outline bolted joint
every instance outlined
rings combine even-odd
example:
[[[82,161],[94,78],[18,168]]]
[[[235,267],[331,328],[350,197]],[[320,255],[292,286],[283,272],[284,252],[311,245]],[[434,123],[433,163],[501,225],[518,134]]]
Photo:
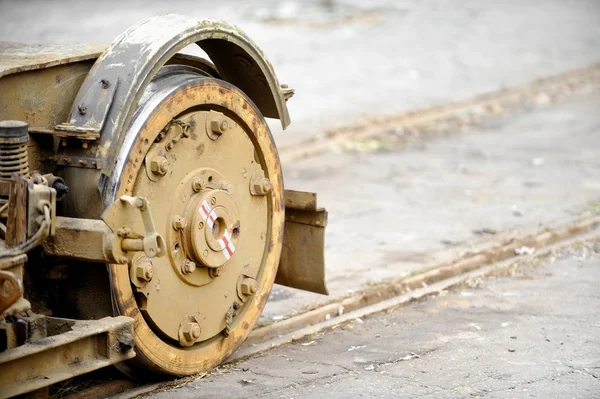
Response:
[[[219,118],[221,119],[216,119],[212,120],[210,124],[211,132],[216,135],[220,135],[224,133],[225,133],[229,126],[228,125],[228,121],[223,118]]]
[[[135,270],[135,274],[138,279],[144,281],[148,282],[152,280],[154,274],[153,265],[149,262],[144,262],[136,266]]]
[[[181,269],[182,273],[187,274],[194,272],[196,269],[196,264],[192,261],[188,259],[186,259],[183,263]]]
[[[192,188],[194,191],[195,192],[199,192],[206,187],[206,182],[200,178],[195,178],[192,183]]]
[[[272,186],[268,178],[260,178],[252,182],[252,188],[251,190],[254,195],[262,195],[262,196],[266,195],[271,191],[272,187]]]
[[[155,156],[151,161],[150,168],[153,173],[157,175],[164,176],[168,171],[169,167],[169,163],[167,159],[165,157],[161,156]]]
[[[185,218],[178,215],[173,218],[173,229],[178,230],[183,230],[186,226],[186,220]]]
[[[221,274],[221,267],[216,267],[218,268],[210,268],[209,271],[209,276],[212,278],[216,278],[220,276]]]
[[[254,295],[258,289],[258,285],[255,279],[248,277],[243,279],[240,285],[240,289],[242,294],[247,296]]]
[[[188,343],[192,343],[200,337],[201,333],[201,328],[199,324],[194,322],[187,322],[182,325],[181,331],[181,336],[182,340]]]

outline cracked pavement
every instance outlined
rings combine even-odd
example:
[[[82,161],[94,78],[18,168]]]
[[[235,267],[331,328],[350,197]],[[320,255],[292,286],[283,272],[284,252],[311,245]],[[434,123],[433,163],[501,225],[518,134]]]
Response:
[[[466,284],[460,288],[392,311],[371,316],[273,350],[240,363],[219,368],[212,374],[177,389],[151,394],[150,398],[216,398],[233,397],[256,398],[336,398],[357,397],[400,398],[404,397],[451,398],[477,397],[488,398],[594,398],[600,390],[600,241],[578,245],[541,260],[524,259],[520,266]]]

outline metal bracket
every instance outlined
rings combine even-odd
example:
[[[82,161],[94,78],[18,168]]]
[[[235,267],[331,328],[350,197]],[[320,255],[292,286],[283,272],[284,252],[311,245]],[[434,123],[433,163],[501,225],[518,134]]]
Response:
[[[71,111],[68,123],[58,126],[58,130],[89,132],[102,130],[99,146],[108,153],[109,158],[115,157],[114,150],[121,148],[127,129],[133,118],[135,110],[145,89],[161,68],[179,51],[194,42],[205,51],[214,63],[222,79],[233,84],[249,96],[265,116],[279,118],[284,129],[290,122],[286,102],[273,68],[257,45],[240,29],[221,21],[203,20],[175,14],[168,14],[154,17],[127,30],[117,38],[95,63],[81,87]],[[104,167],[103,172],[109,177],[113,171]],[[103,88],[101,80],[108,80],[109,88]],[[114,164],[109,160],[108,165]]]
[[[114,77],[112,81],[107,78],[97,79],[96,85],[90,85],[85,93],[79,93],[75,105],[77,112],[71,112],[70,121],[55,126],[55,130],[79,133],[84,133],[88,132],[97,133],[101,132],[107,117],[115,96],[120,78]],[[89,114],[93,117],[85,116]]]
[[[56,155],[52,157],[52,159],[56,165],[73,167],[77,167],[93,169],[102,169],[106,164],[106,159],[86,157],[80,157],[68,155]]]
[[[129,262],[128,252],[134,253],[143,251],[148,258],[163,256],[166,252],[166,247],[163,237],[156,232],[148,201],[142,197],[123,196],[106,209],[102,216],[103,220],[56,217],[56,234],[44,242],[44,249],[47,254],[55,257],[75,259],[91,262],[122,264]],[[139,210],[145,234],[135,233],[141,231],[140,220],[135,210]],[[83,247],[77,243],[86,241],[89,245]]]
[[[150,258],[157,256],[163,256],[166,252],[166,245],[162,236],[156,232],[151,212],[150,211],[147,199],[141,197],[121,196],[120,201],[138,209],[140,211],[146,234],[143,238],[127,238],[127,234],[123,240],[122,245],[123,250],[128,251],[138,251],[143,250],[146,256]]]
[[[134,320],[126,315],[95,320],[79,321],[49,318],[49,321],[55,320],[70,324],[70,330],[59,334],[36,340],[0,353],[0,398],[7,398],[42,388],[78,375],[79,375],[135,357],[133,336]]]
[[[295,288],[327,295],[328,291],[325,278],[324,245],[325,228],[327,224],[327,210],[317,207],[316,194],[289,190],[284,191],[286,211],[283,246],[278,271],[276,276],[275,283]]]

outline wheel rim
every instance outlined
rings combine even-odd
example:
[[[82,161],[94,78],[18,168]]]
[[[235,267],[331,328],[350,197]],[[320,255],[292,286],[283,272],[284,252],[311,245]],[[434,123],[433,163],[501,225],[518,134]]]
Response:
[[[129,266],[108,265],[115,312],[136,319],[135,337],[137,358],[154,370],[168,374],[187,375],[209,369],[220,363],[234,351],[248,335],[263,309],[274,280],[281,250],[284,217],[283,186],[279,161],[271,134],[260,112],[246,96],[228,83],[185,71],[158,75],[148,89],[137,112],[113,173],[117,180],[103,182],[111,186],[114,199],[124,195],[141,195],[149,199],[158,232],[164,235],[169,251],[166,257],[152,259],[150,278],[139,271],[147,260],[138,253]],[[163,156],[167,158],[168,166],[161,169],[161,162],[150,162]],[[260,182],[267,183],[267,195],[260,195]],[[187,128],[189,137],[172,140]],[[155,142],[161,132],[167,132],[161,141]],[[195,269],[188,264],[184,265],[185,259],[195,263]],[[165,151],[168,142],[174,143],[170,151]],[[221,121],[227,122],[224,130]],[[201,329],[192,328],[197,323]]]

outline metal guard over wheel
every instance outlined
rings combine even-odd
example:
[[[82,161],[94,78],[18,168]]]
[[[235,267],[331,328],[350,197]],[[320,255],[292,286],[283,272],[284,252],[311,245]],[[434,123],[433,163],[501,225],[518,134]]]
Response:
[[[270,131],[261,113],[248,97],[227,82],[204,76],[188,67],[168,66],[160,73],[146,89],[121,149],[110,181],[105,181],[114,198],[124,195],[145,196],[151,204],[156,227],[167,243],[167,256],[150,260],[138,253],[128,265],[108,265],[115,313],[136,319],[135,336],[137,360],[155,371],[175,375],[190,375],[217,366],[240,345],[250,332],[264,307],[275,277],[282,246],[284,217],[283,184],[278,156]]]

